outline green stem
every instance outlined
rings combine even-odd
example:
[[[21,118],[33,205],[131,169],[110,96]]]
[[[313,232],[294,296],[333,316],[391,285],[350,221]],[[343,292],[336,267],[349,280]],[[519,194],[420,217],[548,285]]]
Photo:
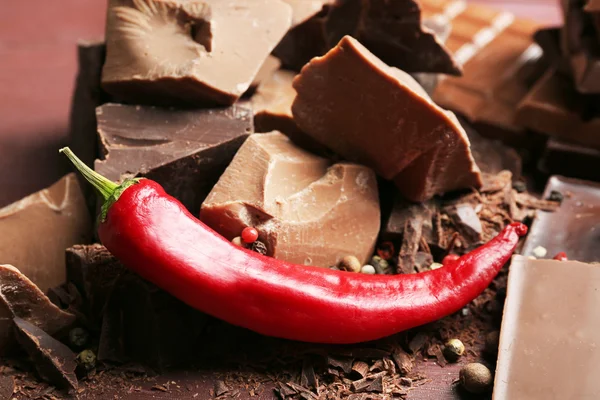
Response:
[[[95,187],[105,200],[108,200],[115,192],[119,186],[119,185],[113,182],[94,171],[82,162],[72,151],[68,146],[59,150],[59,152],[64,153],[86,180]]]

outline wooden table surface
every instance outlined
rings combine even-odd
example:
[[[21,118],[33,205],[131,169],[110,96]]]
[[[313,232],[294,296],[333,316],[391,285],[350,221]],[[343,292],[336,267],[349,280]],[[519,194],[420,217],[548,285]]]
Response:
[[[0,207],[50,184],[68,170],[67,163],[57,154],[57,149],[68,142],[68,119],[70,102],[76,71],[76,49],[75,44],[78,39],[93,39],[103,37],[106,0],[22,0],[4,2],[0,14]],[[521,16],[556,24],[560,22],[557,0],[471,0],[475,2],[509,10]]]
[[[76,49],[75,44],[78,39],[94,39],[103,37],[106,2],[99,0],[55,0],[47,1],[21,0],[4,3],[0,15],[0,207],[48,185],[70,169],[56,151],[59,147],[68,143],[68,122],[70,103],[76,71]],[[470,0],[474,2],[505,9],[518,15],[555,25],[561,22],[557,0]],[[457,377],[457,366],[448,366],[442,369],[432,363],[426,369],[431,382],[412,393],[410,397],[416,400],[450,399],[457,398],[455,386],[449,384]]]

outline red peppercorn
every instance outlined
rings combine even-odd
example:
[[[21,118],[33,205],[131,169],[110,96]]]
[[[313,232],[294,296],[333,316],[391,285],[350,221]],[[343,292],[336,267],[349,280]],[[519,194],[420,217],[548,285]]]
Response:
[[[259,235],[257,230],[253,227],[248,227],[244,228],[241,234],[242,241],[248,244],[254,243],[258,238]]]
[[[568,260],[567,256],[565,252],[559,252],[552,258],[555,260],[563,261],[567,261]]]
[[[460,257],[459,255],[455,254],[448,254],[443,258],[442,263],[444,265],[446,265],[455,261],[459,259]]]
[[[383,259],[386,260],[390,260],[394,255],[395,249],[393,243],[388,241],[383,242],[378,245],[377,249],[377,255]]]

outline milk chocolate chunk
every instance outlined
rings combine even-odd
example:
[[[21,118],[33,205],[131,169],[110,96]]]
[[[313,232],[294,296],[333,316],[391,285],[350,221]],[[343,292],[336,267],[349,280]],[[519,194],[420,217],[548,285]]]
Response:
[[[292,10],[292,28],[308,20],[313,17],[321,11],[325,6],[331,4],[336,0],[282,0],[291,6]]]
[[[527,256],[534,255],[534,249],[542,245],[546,250],[549,259],[559,252],[565,252],[570,259],[588,262],[597,262],[600,258],[600,229],[600,183],[590,182],[557,176],[553,176],[549,180],[544,193],[544,198],[549,198],[553,191],[562,194],[562,200],[557,211],[551,212],[539,210],[529,232],[522,251],[523,255]]]
[[[20,318],[14,318],[16,336],[22,348],[27,352],[40,376],[45,380],[60,388],[71,389],[77,389],[78,383],[75,374],[75,370],[77,365],[75,360],[76,356],[69,348],[49,335],[41,329],[26,321]]]
[[[198,0],[191,1],[175,0],[164,1],[154,0],[111,0],[109,4],[106,30],[107,56],[102,75],[102,83],[105,90],[121,99],[137,103],[163,105],[185,104],[194,105],[231,105],[247,90],[266,58],[290,27],[291,23],[291,7],[281,0],[247,0],[241,5],[236,1]]]
[[[292,84],[293,80],[296,74],[292,71],[286,70],[279,70],[268,79],[261,84],[254,95],[250,100],[254,114],[254,123],[256,132],[270,132],[274,130],[278,130],[286,134],[289,132],[294,133],[300,130],[294,122],[291,108],[296,94]]]
[[[597,398],[600,394],[600,382],[592,377],[600,362],[600,349],[597,344],[600,339],[600,316],[595,312],[600,306],[600,265],[574,261],[534,260],[515,255],[510,266],[506,301],[500,337],[500,343],[493,398],[497,400],[524,398],[533,400]]]
[[[600,149],[600,96],[582,95],[573,88],[571,78],[560,74],[554,66],[548,70],[519,105],[517,120],[520,124],[532,130],[555,137],[561,140],[593,148]]]
[[[64,250],[73,244],[89,242],[93,225],[85,201],[75,174],[70,173],[51,186],[12,204],[0,209],[0,232],[5,233],[0,236],[0,263],[14,265],[43,292],[50,288],[64,283],[66,275],[64,255]]]
[[[268,80],[272,77],[275,72],[279,69],[281,65],[281,61],[275,57],[270,54],[264,61],[255,77],[254,78],[246,94],[254,92],[259,85]]]
[[[497,11],[493,9],[460,1],[442,2],[435,0],[421,0],[422,15],[424,19],[441,18],[446,20],[453,26],[445,44],[459,64],[463,67],[463,74],[459,77],[447,77],[440,81],[432,95],[432,99],[441,106],[466,118],[482,135],[495,138],[520,147],[536,147],[531,138],[515,121],[516,107],[539,77],[545,67],[541,60],[542,52],[538,45],[533,42],[532,37],[539,25],[506,12]]]
[[[292,69],[300,70],[311,58],[322,55],[335,46],[344,35],[354,36],[375,54],[388,64],[410,72],[436,72],[460,75],[460,67],[442,43],[431,30],[422,24],[419,4],[411,0],[370,0],[360,1],[331,0],[322,2],[324,7],[314,15],[289,31],[273,53],[282,60],[284,65]],[[296,12],[304,18],[307,14],[305,8]]]
[[[297,147],[285,136],[277,131],[269,134],[252,135],[241,148],[202,206],[200,220],[230,240],[239,235],[245,226],[253,226],[259,231],[259,240],[266,244],[268,255],[288,262],[327,267],[336,264],[343,256],[354,255],[364,264],[370,258],[379,231],[380,216],[376,177],[370,169],[356,164],[340,163],[332,165],[325,159],[311,154]]]
[[[561,141],[554,139],[550,139],[547,143],[543,154],[540,160],[539,165],[540,170],[548,174],[554,174],[596,181],[600,181],[600,168],[589,168],[593,165],[600,165],[600,150]]]
[[[312,60],[294,81],[294,87],[298,94],[292,106],[295,121],[303,132],[347,159],[370,166],[385,179],[393,180],[401,193],[408,199],[414,201],[424,201],[435,195],[458,189],[481,186],[480,174],[471,154],[467,135],[454,115],[435,105],[415,80],[402,71],[387,66],[353,38],[347,36],[333,49],[323,57]]]
[[[142,106],[133,106],[117,104],[107,104],[97,109],[99,135],[106,154],[104,159],[95,161],[95,170],[109,179],[117,181],[127,176],[140,176],[155,180],[163,186],[167,192],[182,202],[192,213],[197,214],[202,202],[233,157],[238,148],[253,130],[252,114],[249,109],[238,106],[226,108],[199,110],[182,110]]]

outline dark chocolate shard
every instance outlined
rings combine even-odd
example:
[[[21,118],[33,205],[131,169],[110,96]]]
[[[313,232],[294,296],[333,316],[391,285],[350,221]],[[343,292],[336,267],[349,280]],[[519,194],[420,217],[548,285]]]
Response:
[[[23,349],[27,352],[40,376],[45,380],[58,387],[69,389],[77,389],[78,383],[75,374],[75,370],[77,366],[76,360],[76,355],[66,346],[52,337],[42,330],[26,321],[17,317],[14,320],[16,337]]]
[[[328,355],[326,361],[328,365],[332,367],[340,370],[347,374],[351,372],[353,364],[353,358],[351,357],[340,356],[332,355]]]
[[[42,293],[40,289],[16,268],[10,265],[0,265],[0,297],[2,301],[2,309],[7,308],[11,316],[20,318],[46,332],[51,335],[67,330],[75,321],[75,316],[58,308]]]
[[[305,359],[302,365],[301,377],[300,381],[303,386],[310,388],[318,388],[318,380],[316,376],[313,364],[311,360]]]
[[[118,181],[127,176],[140,176],[155,180],[164,187],[167,192],[178,199],[195,215],[199,212],[201,204],[231,160],[238,149],[253,130],[251,110],[236,105],[228,108],[196,110],[169,109],[146,106],[132,106],[117,104],[107,104],[97,109],[98,128],[105,155],[104,159],[96,161],[94,169],[109,179]]]
[[[274,50],[274,54],[282,60],[284,65],[292,69],[299,70],[311,59],[324,54],[333,47],[346,35],[353,36],[363,43],[376,55],[391,66],[397,67],[409,72],[432,72],[459,75],[461,68],[432,30],[422,24],[419,4],[412,0],[369,0],[361,1],[331,0],[323,2],[324,7],[310,18],[292,28]]]
[[[76,245],[66,250],[67,270],[67,279],[75,285],[82,294],[86,302],[87,316],[90,322],[95,328],[99,328],[103,310],[111,290],[119,276],[127,271],[109,251],[103,246],[99,244],[93,244],[91,245]]]
[[[374,380],[373,380],[365,390],[368,392],[382,393],[383,391],[383,376],[379,376]]]
[[[563,195],[563,199],[557,211],[538,211],[535,219],[528,233],[522,252],[526,256],[534,255],[534,249],[540,246],[546,250],[546,257],[551,258],[559,252],[565,252],[570,260],[589,262],[597,262],[600,258],[600,229],[600,184],[557,176],[553,176],[549,180],[544,194],[544,198],[548,197],[553,190]]]
[[[401,348],[398,347],[393,351],[392,356],[396,364],[401,375],[405,376],[411,373],[413,368],[414,364],[413,358]]]
[[[550,139],[546,144],[545,150],[540,160],[539,167],[541,171],[547,174],[552,174],[572,177],[589,180],[600,181],[600,168],[589,168],[593,165],[600,165],[600,150],[570,143],[554,139]]]
[[[475,210],[471,204],[458,204],[447,210],[449,215],[453,221],[455,226],[459,232],[469,243],[467,247],[480,243],[482,240],[483,228]]]
[[[422,219],[414,218],[410,218],[405,223],[403,230],[403,236],[398,258],[397,273],[413,273],[413,267],[415,263],[415,257],[418,250],[420,240],[421,240],[423,221]]]

